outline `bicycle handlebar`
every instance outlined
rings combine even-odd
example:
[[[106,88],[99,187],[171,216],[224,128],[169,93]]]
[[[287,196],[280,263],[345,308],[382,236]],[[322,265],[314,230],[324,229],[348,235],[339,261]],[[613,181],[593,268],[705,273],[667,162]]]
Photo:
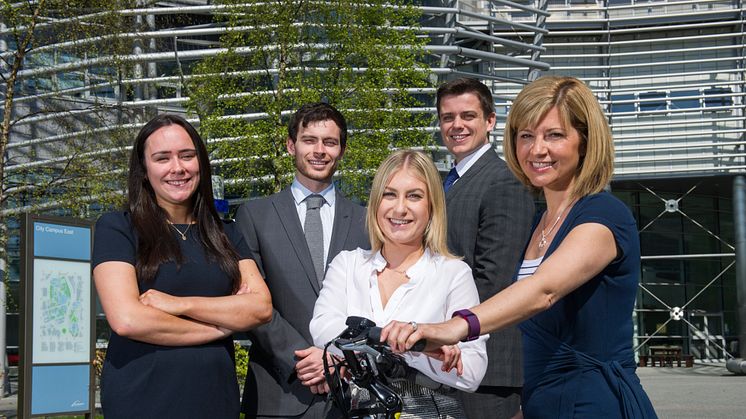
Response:
[[[390,382],[398,380],[410,380],[431,388],[437,388],[441,385],[426,377],[407,365],[402,356],[391,351],[387,343],[380,341],[381,329],[372,321],[363,317],[349,316],[346,321],[347,328],[336,338],[327,344],[324,349],[324,361],[325,375],[334,402],[348,418],[359,418],[374,415],[382,415],[386,418],[396,418],[403,408],[401,397],[389,386]],[[367,389],[372,399],[354,406],[348,383],[339,374],[340,367],[346,367],[349,374],[349,380],[358,387]],[[326,352],[330,344],[342,351],[344,361],[337,363],[332,370],[328,366]],[[425,346],[425,340],[416,343],[411,350],[420,352]]]

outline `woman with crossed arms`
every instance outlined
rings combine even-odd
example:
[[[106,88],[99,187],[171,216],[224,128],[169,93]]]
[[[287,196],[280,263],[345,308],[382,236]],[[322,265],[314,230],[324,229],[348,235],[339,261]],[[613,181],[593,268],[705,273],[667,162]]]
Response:
[[[239,418],[239,398],[231,333],[249,329],[269,321],[272,313],[271,298],[240,231],[220,220],[214,207],[209,161],[205,145],[194,128],[182,117],[164,114],[154,118],[141,129],[135,141],[130,159],[127,211],[104,214],[96,224],[93,254],[93,276],[102,306],[112,330],[101,378],[103,412],[106,418]]]

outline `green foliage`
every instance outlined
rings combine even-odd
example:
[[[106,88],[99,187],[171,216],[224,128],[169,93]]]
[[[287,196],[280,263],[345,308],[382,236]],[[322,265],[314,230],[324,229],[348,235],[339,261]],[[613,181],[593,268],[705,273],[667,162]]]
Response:
[[[115,57],[132,52],[132,39],[116,36],[133,29],[133,18],[118,14],[116,10],[132,6],[128,0],[45,0],[17,2],[2,0],[0,4],[0,39],[4,47],[0,54],[0,99],[3,103],[0,115],[0,216],[0,260],[8,262],[4,277],[8,294],[6,299],[7,309],[17,310],[17,299],[13,298],[8,280],[19,260],[17,244],[6,252],[7,239],[17,234],[22,212],[46,213],[93,218],[98,212],[122,204],[122,195],[113,191],[122,190],[126,163],[122,146],[131,142],[132,133],[127,130],[108,129],[117,122],[130,120],[131,114],[117,106],[111,97],[99,97],[101,90],[94,88],[82,93],[81,87],[98,84],[108,91],[118,79],[118,74],[126,75],[130,72]],[[92,64],[98,57],[107,57],[107,63]]]
[[[240,385],[244,383],[248,372],[249,356],[249,351],[244,347],[238,343],[234,341],[235,357],[235,365],[237,378]]]
[[[227,189],[228,194],[247,196],[273,193],[287,185],[292,178],[293,166],[285,147],[288,117],[302,104],[324,100],[341,110],[348,120],[348,147],[340,168],[341,186],[350,195],[365,201],[371,174],[392,148],[431,145],[432,136],[413,127],[429,126],[431,116],[409,112],[418,102],[407,88],[430,87],[429,74],[422,62],[425,39],[417,37],[414,29],[418,23],[419,11],[401,1],[366,0],[306,1],[283,0],[256,2],[240,0],[223,0],[224,4],[233,6],[221,18],[230,30],[220,39],[227,52],[198,63],[193,73],[197,76],[189,86],[190,102],[189,109],[200,117],[202,134],[212,142],[212,156],[216,158],[225,178],[240,180]]]
[[[122,204],[122,194],[111,192],[122,189],[127,159],[122,147],[132,141],[131,130],[99,130],[131,117],[127,110],[118,108],[111,98],[98,96],[99,90],[92,88],[81,101],[82,92],[71,90],[84,86],[116,82],[119,70],[126,76],[129,71],[118,63],[115,57],[132,52],[133,41],[115,35],[132,30],[132,18],[120,15],[116,10],[129,7],[131,3],[125,0],[42,0],[35,2],[1,2],[0,19],[8,28],[1,36],[9,48],[3,55],[3,84],[0,88],[4,95],[1,151],[3,158],[0,174],[0,210],[17,209],[89,217],[92,203],[103,209]],[[93,60],[105,56],[109,62],[98,64],[86,64],[86,60]],[[56,141],[35,143],[46,135],[60,137]],[[31,140],[28,146],[14,147],[14,143]],[[23,73],[32,68],[37,74]],[[68,66],[56,71],[55,66]]]

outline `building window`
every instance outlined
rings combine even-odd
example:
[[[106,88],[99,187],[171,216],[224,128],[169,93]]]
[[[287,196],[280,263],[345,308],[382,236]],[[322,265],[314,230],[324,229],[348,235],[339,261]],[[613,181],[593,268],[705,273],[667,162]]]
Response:
[[[699,96],[699,90],[688,90],[686,91],[673,91],[669,93],[670,100],[672,109],[695,109],[700,107]]]
[[[635,111],[635,96],[632,94],[624,94],[620,95],[612,95],[610,109],[612,113],[633,112]]]
[[[646,111],[665,110],[667,109],[666,100],[666,92],[646,92],[639,94],[640,103],[639,104],[640,111]]]
[[[723,107],[732,106],[733,104],[732,92],[731,88],[723,87],[712,87],[704,90],[705,99],[704,100],[705,107]]]

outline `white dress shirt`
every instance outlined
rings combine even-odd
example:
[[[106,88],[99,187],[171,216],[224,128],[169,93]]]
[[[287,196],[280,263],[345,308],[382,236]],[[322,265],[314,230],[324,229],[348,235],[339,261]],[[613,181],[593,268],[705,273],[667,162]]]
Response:
[[[330,184],[327,188],[320,192],[319,195],[323,196],[326,202],[320,207],[320,216],[323,229],[324,261],[328,260],[329,250],[334,222],[335,208],[335,200],[336,196],[334,184]],[[306,204],[305,200],[309,195],[315,193],[302,185],[296,178],[291,185],[291,192],[293,196],[302,229],[304,229],[306,213]]]
[[[453,183],[457,183],[460,178],[464,176],[469,169],[480,157],[488,151],[492,149],[492,145],[488,142],[481,147],[476,150],[456,164],[456,170],[459,176]]]
[[[448,320],[454,311],[479,305],[479,297],[469,266],[461,260],[444,257],[426,250],[418,261],[406,271],[409,281],[395,290],[384,308],[382,304],[377,279],[377,273],[383,271],[387,264],[380,251],[373,254],[368,250],[358,249],[351,251],[344,251],[338,254],[330,264],[319,296],[315,304],[310,330],[315,345],[321,347],[336,337],[346,328],[345,323],[348,316],[360,316],[372,320],[381,328],[393,320],[432,323]],[[474,341],[458,344],[462,352],[463,374],[458,376],[455,369],[445,373],[441,370],[442,362],[418,352],[408,352],[404,354],[407,364],[434,380],[460,390],[476,391],[487,369],[486,335]]]

